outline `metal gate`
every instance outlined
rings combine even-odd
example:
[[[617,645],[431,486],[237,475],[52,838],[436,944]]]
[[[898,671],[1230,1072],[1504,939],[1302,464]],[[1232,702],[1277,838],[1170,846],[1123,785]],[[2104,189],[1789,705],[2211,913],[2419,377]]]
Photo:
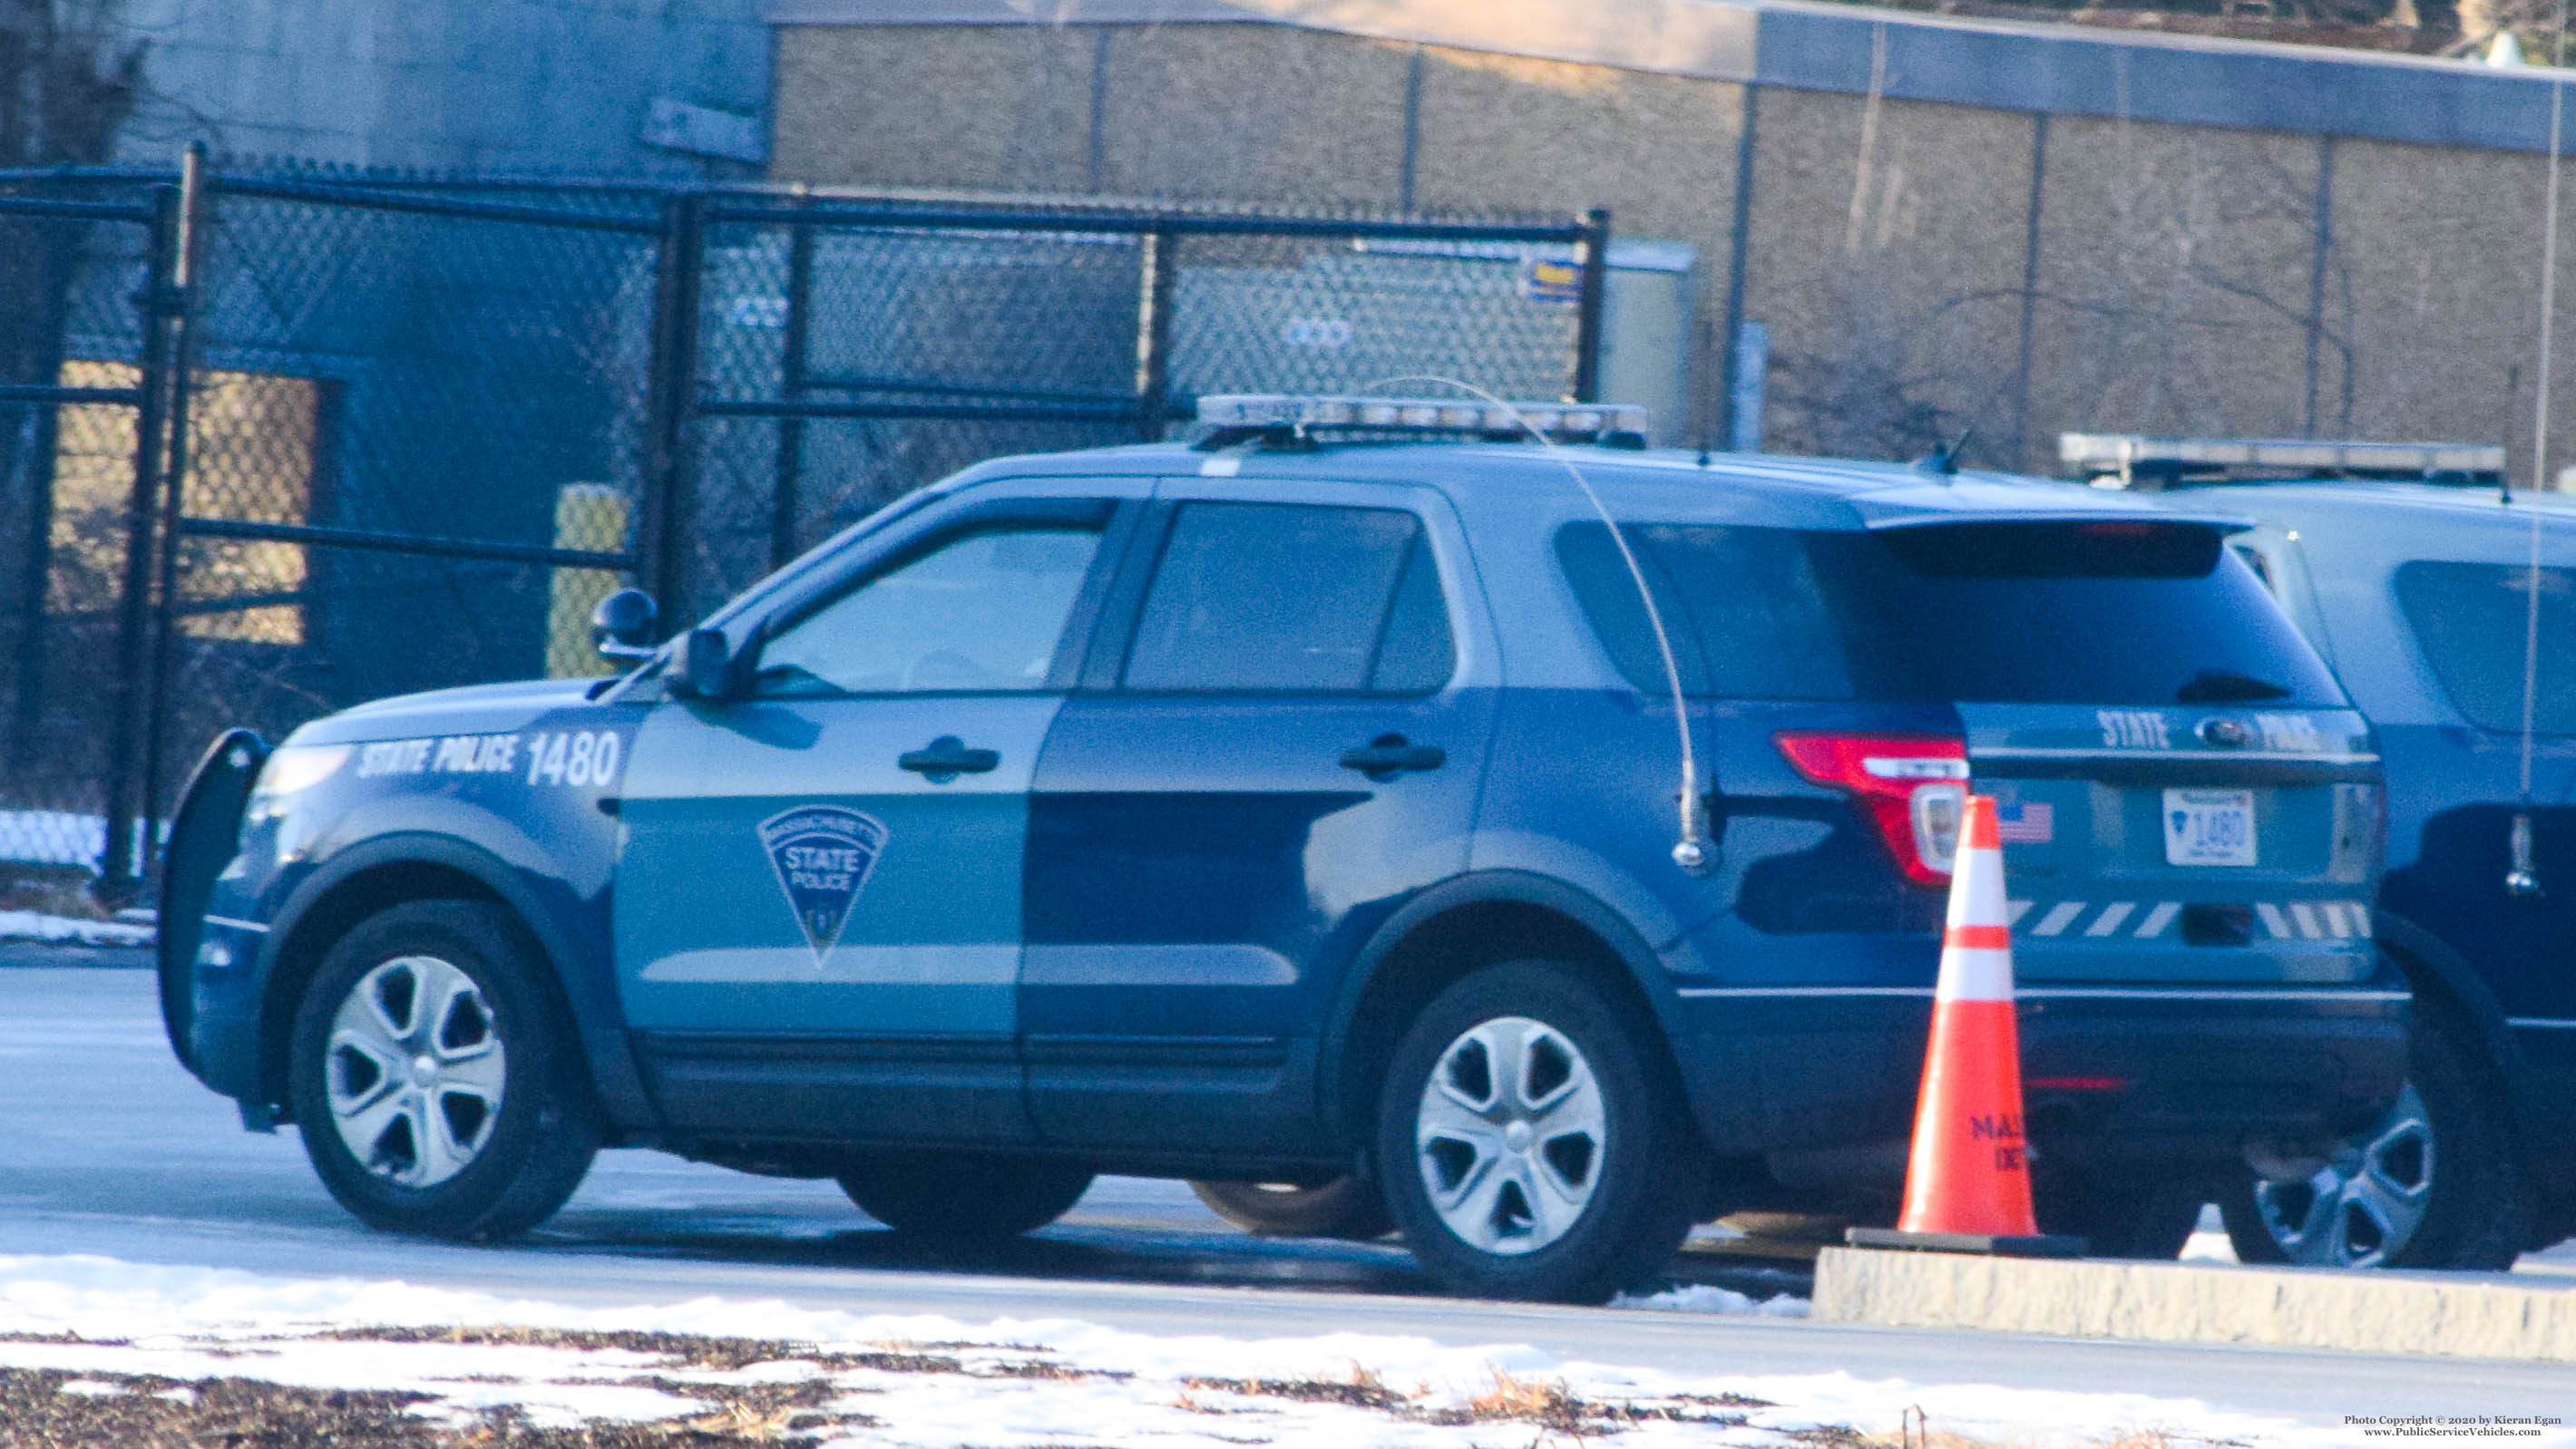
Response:
[[[94,868],[103,899],[130,900],[149,882],[159,820],[187,759],[222,727],[245,723],[275,737],[312,716],[389,693],[504,678],[599,671],[586,634],[590,603],[629,579],[655,591],[673,628],[902,493],[985,457],[1162,437],[1206,391],[1357,390],[1396,376],[1452,375],[1504,394],[1590,397],[1597,372],[1607,216],[1494,222],[902,200],[756,192],[221,172],[193,156],[177,174],[95,171],[0,177],[0,227],[51,228],[61,273],[34,290],[63,315],[19,320],[26,341],[0,360],[0,423],[19,421],[0,471],[18,498],[16,591],[0,805],[0,861]],[[125,442],[121,462],[65,449],[71,433]]]

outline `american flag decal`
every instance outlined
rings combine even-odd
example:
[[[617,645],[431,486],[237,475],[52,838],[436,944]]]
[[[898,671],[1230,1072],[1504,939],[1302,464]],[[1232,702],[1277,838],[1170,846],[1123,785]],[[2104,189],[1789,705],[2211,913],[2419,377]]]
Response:
[[[1998,805],[1998,836],[2002,843],[2050,843],[2053,839],[2053,806],[2044,802],[2015,802]]]

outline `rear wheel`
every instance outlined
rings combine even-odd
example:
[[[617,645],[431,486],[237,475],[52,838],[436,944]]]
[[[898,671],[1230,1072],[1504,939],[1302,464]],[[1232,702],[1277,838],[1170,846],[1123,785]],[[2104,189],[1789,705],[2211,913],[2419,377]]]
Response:
[[[1312,1186],[1284,1182],[1190,1181],[1191,1190],[1218,1216],[1255,1236],[1334,1238],[1355,1241],[1372,1241],[1392,1231],[1393,1222],[1375,1185],[1356,1176],[1343,1176]]]
[[[893,1152],[868,1155],[837,1178],[844,1191],[859,1208],[896,1231],[918,1237],[959,1241],[988,1241],[1015,1237],[1048,1225],[1068,1211],[1089,1187],[1095,1175],[1088,1170],[1039,1160],[948,1152]]]
[[[1435,996],[1397,1045],[1380,1097],[1377,1155],[1387,1206],[1425,1270],[1457,1292],[1512,1299],[1597,1302],[1653,1276],[1678,1248],[1706,1191],[1708,1154],[1643,1030],[1570,966],[1518,961],[1478,970]]]
[[[2209,1172],[2205,1164],[2185,1163],[2162,1167],[2147,1165],[2123,1173],[2038,1174],[2034,1181],[2036,1215],[2042,1232],[2083,1236],[2089,1257],[2171,1261],[2179,1257],[2212,1193]]]
[[[2326,1162],[2301,1180],[2269,1181],[2247,1172],[2232,1183],[2221,1203],[2232,1245],[2241,1261],[2328,1266],[2498,1270],[2511,1266],[2529,1235],[2527,1194],[2507,1119],[2462,1026],[2452,1016],[2419,1000],[2408,1087],[2378,1121],[2334,1146]]]
[[[515,1236],[552,1215],[577,1187],[601,1143],[601,1118],[571,1031],[535,948],[505,912],[483,902],[442,900],[397,905],[362,922],[331,948],[305,993],[290,1041],[289,1091],[304,1147],[325,1185],[351,1214],[380,1229],[459,1239]]]

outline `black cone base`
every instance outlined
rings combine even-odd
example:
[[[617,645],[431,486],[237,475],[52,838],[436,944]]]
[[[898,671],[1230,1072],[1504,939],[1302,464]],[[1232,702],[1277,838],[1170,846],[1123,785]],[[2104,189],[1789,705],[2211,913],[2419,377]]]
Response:
[[[1851,1246],[1880,1249],[1957,1253],[2034,1258],[2081,1258],[2089,1245],[2084,1237],[2063,1235],[2001,1235],[1912,1232],[1887,1228],[1853,1227],[1846,1230],[1846,1240]]]

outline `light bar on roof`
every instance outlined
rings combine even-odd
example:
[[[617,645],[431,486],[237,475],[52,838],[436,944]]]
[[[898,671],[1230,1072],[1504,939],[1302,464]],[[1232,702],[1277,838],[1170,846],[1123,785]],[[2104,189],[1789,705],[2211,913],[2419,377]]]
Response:
[[[2441,442],[2371,442],[2289,439],[2166,438],[2131,435],[2065,433],[2060,438],[2061,460],[2090,475],[2115,474],[2125,476],[2142,471],[2187,472],[2233,469],[2270,469],[2296,474],[2367,474],[2500,473],[2505,465],[2505,450],[2499,446]]]
[[[1517,401],[1504,405],[1448,399],[1308,395],[1240,394],[1201,397],[1196,420],[1204,427],[1232,429],[1345,429],[1525,435],[1523,421],[1547,435],[1598,436],[1617,434],[1645,435],[1648,413],[1639,405]]]

